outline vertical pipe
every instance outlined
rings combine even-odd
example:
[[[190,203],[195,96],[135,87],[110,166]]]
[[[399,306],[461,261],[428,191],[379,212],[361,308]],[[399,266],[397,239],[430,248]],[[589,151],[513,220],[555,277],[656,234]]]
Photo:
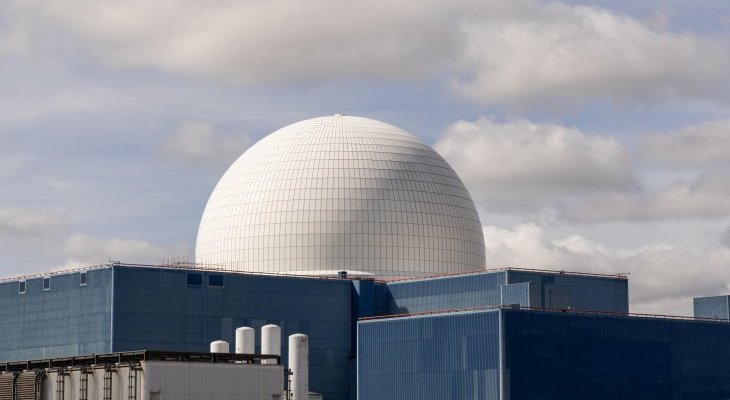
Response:
[[[235,354],[255,354],[255,329],[248,327],[240,327],[235,330]]]
[[[271,324],[262,327],[261,332],[261,353],[267,355],[276,355],[281,356],[281,327]],[[262,360],[262,364],[276,364],[276,360]]]
[[[289,368],[292,374],[291,380],[292,400],[307,400],[309,391],[308,380],[309,349],[308,344],[308,336],[303,334],[294,334],[289,337],[288,343],[289,355],[288,362]]]

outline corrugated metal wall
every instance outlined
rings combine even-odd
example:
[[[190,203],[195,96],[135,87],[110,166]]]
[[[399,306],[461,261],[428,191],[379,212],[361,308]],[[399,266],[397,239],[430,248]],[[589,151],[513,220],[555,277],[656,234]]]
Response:
[[[81,287],[79,273],[50,276],[50,290],[43,291],[43,277],[26,280],[26,293],[19,294],[17,281],[0,283],[0,361],[7,361],[44,358],[108,352],[110,348],[111,316],[111,268],[87,271],[87,284]]]
[[[709,322],[587,315],[568,313],[515,310],[503,310],[504,338],[505,385],[508,389],[504,399],[615,399],[660,400],[673,399],[702,400],[730,398],[730,324]]]
[[[131,267],[115,267],[114,324],[114,351],[127,351],[143,349],[185,351],[207,351],[210,342],[219,338],[234,343],[234,329],[239,326],[249,326],[256,329],[256,352],[260,351],[260,326],[271,323],[282,326],[282,343],[283,363],[287,360],[287,336],[294,333],[304,333],[310,336],[310,387],[312,391],[324,393],[327,399],[343,400],[348,398],[348,360],[351,343],[351,285],[350,281],[214,273],[204,272],[201,280],[191,280],[201,285],[187,285],[187,274],[192,272],[162,269]],[[223,275],[223,287],[210,287],[209,275]]]
[[[432,399],[447,400],[484,399],[499,399],[499,310],[493,310],[365,321],[358,324],[358,400],[379,400],[383,399],[414,400]]]
[[[730,296],[726,295],[721,296],[701,297],[694,299],[694,316],[701,318],[714,318],[730,320]]]

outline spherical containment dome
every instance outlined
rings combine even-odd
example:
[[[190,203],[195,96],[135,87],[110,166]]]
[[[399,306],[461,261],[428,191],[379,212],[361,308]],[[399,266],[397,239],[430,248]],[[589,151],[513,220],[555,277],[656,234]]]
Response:
[[[264,138],[247,150],[225,173],[210,196],[201,220],[196,243],[196,262],[238,271],[324,275],[345,271],[379,277],[415,276],[472,271],[485,268],[484,241],[478,214],[467,190],[455,172],[441,156],[414,136],[386,123],[359,117],[337,115],[306,120],[285,127]]]

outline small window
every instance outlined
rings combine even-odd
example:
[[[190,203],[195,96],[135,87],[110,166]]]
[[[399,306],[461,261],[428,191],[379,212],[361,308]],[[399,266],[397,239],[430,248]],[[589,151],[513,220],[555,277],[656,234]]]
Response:
[[[81,272],[80,274],[80,278],[79,283],[80,281],[80,286],[86,286],[88,282],[87,277],[87,273],[85,272]]]
[[[26,292],[26,281],[24,280],[22,280],[18,282],[18,293],[21,294],[25,294]]]
[[[202,285],[203,278],[201,273],[188,273],[187,276],[187,284],[188,286],[197,287],[201,287]]]
[[[43,290],[45,291],[49,291],[51,287],[50,282],[50,277],[44,277],[43,280]]]
[[[212,274],[208,276],[208,286],[213,287],[222,287],[224,286],[224,282],[223,275],[216,274]]]

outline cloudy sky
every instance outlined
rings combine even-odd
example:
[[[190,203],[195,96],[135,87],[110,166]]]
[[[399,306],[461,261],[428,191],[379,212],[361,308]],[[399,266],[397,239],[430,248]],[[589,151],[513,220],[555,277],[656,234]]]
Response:
[[[15,275],[112,260],[155,263],[168,259],[192,259],[197,226],[207,197],[225,168],[252,143],[281,126],[314,116],[343,113],[381,119],[416,134],[440,152],[460,174],[477,203],[484,227],[488,266],[523,266],[607,273],[630,272],[632,311],[691,315],[691,296],[722,294],[730,284],[730,3],[723,0],[634,0],[551,2],[512,0],[289,1],[5,0],[0,1],[0,275]]]

